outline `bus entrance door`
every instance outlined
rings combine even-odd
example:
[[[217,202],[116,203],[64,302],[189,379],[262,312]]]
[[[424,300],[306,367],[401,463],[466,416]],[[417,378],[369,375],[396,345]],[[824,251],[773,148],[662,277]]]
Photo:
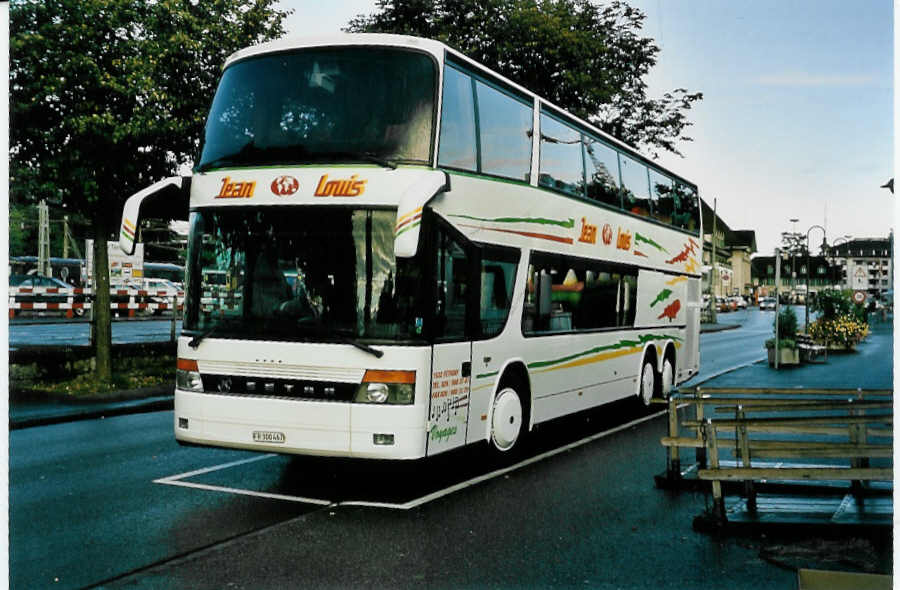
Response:
[[[461,446],[466,442],[471,374],[471,342],[466,342],[438,344],[433,346],[430,403],[427,442],[427,455],[434,455]]]

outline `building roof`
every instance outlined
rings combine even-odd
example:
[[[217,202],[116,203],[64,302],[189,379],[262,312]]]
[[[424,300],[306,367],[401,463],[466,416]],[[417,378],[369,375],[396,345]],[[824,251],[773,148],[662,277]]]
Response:
[[[833,247],[833,255],[839,257],[891,257],[891,238],[859,238],[843,243]]]
[[[728,243],[734,248],[747,248],[752,253],[758,252],[755,239],[755,230],[734,230],[730,232],[730,238],[726,236],[726,243]]]

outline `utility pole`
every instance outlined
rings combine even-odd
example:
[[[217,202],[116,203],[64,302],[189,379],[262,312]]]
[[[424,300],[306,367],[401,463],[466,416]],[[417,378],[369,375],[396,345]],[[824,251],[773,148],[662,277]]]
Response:
[[[710,315],[712,323],[716,323],[716,301],[714,285],[714,281],[717,275],[716,256],[716,235],[717,199],[714,198],[713,218],[712,239],[712,254],[710,282]]]
[[[63,258],[68,258],[69,229],[68,226],[68,216],[64,214],[63,219]]]
[[[41,200],[38,206],[39,219],[38,222],[39,231],[38,242],[37,273],[46,276],[51,276],[50,253],[50,232],[49,209],[45,200]]]

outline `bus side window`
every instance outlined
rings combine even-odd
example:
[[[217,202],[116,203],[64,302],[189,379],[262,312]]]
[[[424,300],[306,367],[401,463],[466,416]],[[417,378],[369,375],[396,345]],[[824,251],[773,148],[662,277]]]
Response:
[[[466,250],[443,229],[437,229],[436,251],[435,318],[434,337],[444,339],[463,339],[466,335],[466,326],[469,273],[469,263]]]
[[[647,217],[651,215],[648,170],[644,164],[621,153],[620,159],[622,174],[623,190],[623,207],[627,212]]]
[[[506,323],[510,308],[516,273],[517,261],[512,260],[508,257],[494,257],[488,251],[482,256],[481,267],[480,320],[482,337],[491,337],[500,333]]]
[[[540,166],[539,181],[540,186],[556,190],[561,192],[578,196],[584,196],[584,174],[581,150],[581,138],[580,133],[570,127],[559,122],[546,114],[541,114],[541,121]]]
[[[593,138],[585,136],[584,141],[584,157],[587,175],[587,197],[618,208],[622,206],[621,199],[618,158],[615,150]]]
[[[476,131],[474,109],[474,99],[472,81],[470,77],[449,66],[445,68],[438,164],[442,166],[474,171],[477,169],[476,154]]]
[[[674,226],[693,231],[698,229],[699,225],[699,214],[696,191],[690,186],[680,183],[676,183],[674,191],[674,210],[672,222]]]
[[[478,105],[478,120],[480,155],[480,172],[527,182],[530,180],[533,122],[533,106],[525,103],[480,81],[476,81],[476,90]]]
[[[637,276],[636,272],[621,275],[620,290],[621,295],[619,311],[619,327],[629,327],[634,325],[636,313],[637,289]]]
[[[673,219],[674,200],[673,185],[672,180],[668,177],[651,169],[650,174],[651,197],[653,218],[665,224],[673,224]]]

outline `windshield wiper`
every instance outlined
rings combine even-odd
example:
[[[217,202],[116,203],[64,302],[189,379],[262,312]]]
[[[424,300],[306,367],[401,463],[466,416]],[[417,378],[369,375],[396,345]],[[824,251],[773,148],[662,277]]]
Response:
[[[195,335],[188,343],[189,347],[196,349],[203,340],[222,329],[226,325],[230,325],[233,327],[235,321],[221,321],[217,322],[212,326],[199,334]]]
[[[383,351],[374,348],[358,341],[346,334],[340,333],[342,332],[334,331],[335,338],[338,342],[351,345],[380,359],[384,355]]]
[[[188,342],[188,346],[193,349],[197,349],[201,342],[220,328],[220,324],[215,324],[210,328],[196,335]]]

